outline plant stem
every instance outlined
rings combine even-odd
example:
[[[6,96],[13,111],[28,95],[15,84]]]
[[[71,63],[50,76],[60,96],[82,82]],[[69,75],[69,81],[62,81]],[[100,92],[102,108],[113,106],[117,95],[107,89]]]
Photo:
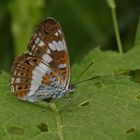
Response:
[[[122,54],[123,54],[122,44],[121,41],[120,37],[118,24],[117,19],[116,13],[115,9],[116,9],[115,1],[113,0],[107,0],[107,2],[111,10],[112,16],[114,27],[116,39],[119,53]]]
[[[117,43],[118,49],[121,55],[123,53],[121,40],[120,37],[118,25],[116,15],[115,9],[112,9],[112,15],[114,26],[116,39]]]
[[[53,103],[51,103],[51,106],[55,114],[57,125],[58,137],[59,135],[60,140],[64,140],[62,126],[61,121],[59,113],[57,106]]]

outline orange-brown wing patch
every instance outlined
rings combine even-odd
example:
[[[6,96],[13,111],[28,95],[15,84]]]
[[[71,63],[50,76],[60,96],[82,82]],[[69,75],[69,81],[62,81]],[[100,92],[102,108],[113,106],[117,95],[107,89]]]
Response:
[[[26,96],[29,91],[31,81],[32,77],[32,70],[37,66],[39,62],[38,58],[32,57],[28,54],[26,53],[16,58],[11,68],[11,76],[10,83],[12,91],[14,95],[19,96],[17,97],[21,99],[25,96]]]
[[[68,54],[64,51],[59,52],[57,51],[53,51],[52,54],[53,59],[54,57],[53,62],[50,62],[50,67],[53,67],[54,71],[57,71],[57,74],[61,77],[63,81],[66,81],[69,76],[68,73],[69,75],[69,69]],[[62,64],[66,64],[66,67],[62,68],[58,67]],[[64,75],[63,76],[63,77],[60,76]]]
[[[64,34],[62,29],[60,25],[55,20],[51,18],[48,18],[44,20],[36,27],[35,33],[32,37],[28,45],[28,50],[29,50],[31,55],[39,58],[51,68],[51,70],[58,75],[60,80],[65,82],[62,83],[66,83],[68,80],[70,76],[69,59],[67,48],[64,37]],[[48,62],[48,61],[43,59],[43,57],[45,54],[49,55],[49,57],[53,60]],[[60,63],[61,64],[66,64],[66,68],[59,68]],[[53,48],[52,48],[48,45],[53,45],[55,44],[59,45],[59,42],[62,45],[58,46],[53,46]],[[58,48],[61,47],[63,48]],[[48,83],[47,81],[46,83]]]

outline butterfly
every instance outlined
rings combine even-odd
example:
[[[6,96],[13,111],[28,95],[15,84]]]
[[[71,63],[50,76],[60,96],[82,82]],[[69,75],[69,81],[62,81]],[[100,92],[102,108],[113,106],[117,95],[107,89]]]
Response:
[[[27,48],[27,52],[26,52],[15,58],[15,59],[11,67],[11,73],[10,84],[13,95],[17,96],[18,99],[22,100],[26,100],[32,102],[40,101],[46,99],[51,100],[60,98],[74,91],[75,87],[69,84],[70,82],[70,67],[69,56],[65,40],[63,31],[60,25],[55,19],[48,17],[48,18],[44,20],[36,27],[35,31],[28,44]]]

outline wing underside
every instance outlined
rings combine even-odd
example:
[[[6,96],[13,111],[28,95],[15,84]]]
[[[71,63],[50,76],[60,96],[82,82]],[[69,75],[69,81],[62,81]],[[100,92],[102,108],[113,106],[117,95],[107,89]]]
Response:
[[[28,45],[28,52],[23,54],[15,59],[11,69],[11,74],[12,74],[10,82],[12,90],[12,91],[19,99],[26,100],[32,100],[30,99],[31,97],[34,102],[38,99],[47,98],[52,98],[56,93],[56,92],[62,88],[67,88],[69,84],[70,77],[70,73],[69,58],[63,32],[60,26],[54,19],[50,18],[48,18],[40,23],[37,27],[35,32],[30,41]],[[36,93],[41,93],[39,94]]]

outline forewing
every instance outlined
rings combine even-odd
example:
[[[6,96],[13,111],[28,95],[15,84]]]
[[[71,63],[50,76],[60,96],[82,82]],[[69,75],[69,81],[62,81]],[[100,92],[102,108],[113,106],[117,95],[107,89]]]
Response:
[[[47,18],[38,25],[33,36],[32,37],[28,45],[28,49],[30,53],[30,55],[38,57],[44,63],[50,68],[51,68],[54,73],[56,73],[57,77],[61,80],[63,85],[61,86],[65,86],[65,87],[69,85],[70,73],[69,58],[67,48],[65,41],[64,36],[62,29],[58,23],[53,19],[51,18]]]

